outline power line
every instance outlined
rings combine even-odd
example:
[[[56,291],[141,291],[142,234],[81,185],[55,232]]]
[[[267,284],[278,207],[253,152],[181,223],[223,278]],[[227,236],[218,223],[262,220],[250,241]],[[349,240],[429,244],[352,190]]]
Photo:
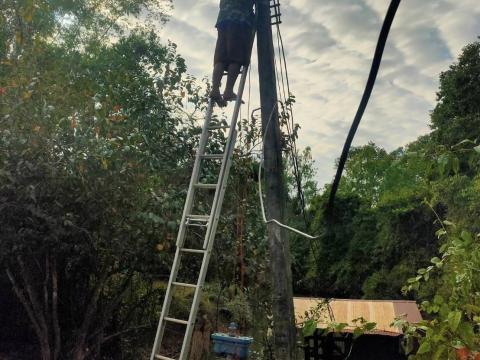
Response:
[[[290,151],[292,162],[294,176],[296,184],[299,202],[300,200],[301,211],[306,227],[308,224],[306,217],[306,204],[303,190],[302,177],[299,165],[298,154],[294,132],[295,126],[292,102],[291,104],[292,95],[290,88],[290,84],[284,46],[279,23],[276,24],[277,32],[277,40],[278,56],[280,65],[281,85],[283,92],[282,109],[284,105],[283,113],[286,113],[290,121],[286,121],[287,130],[290,141]],[[280,87],[280,81],[279,83],[279,89]]]
[[[262,172],[261,170],[263,165],[263,155],[259,165],[258,180],[258,188],[260,204],[261,211],[263,220],[265,224],[274,223],[281,227],[285,229],[296,233],[311,240],[319,238],[319,236],[313,236],[300,231],[300,230],[293,228],[282,223],[275,219],[267,219],[266,215],[263,201],[262,180],[261,176]],[[278,102],[272,109],[267,123],[265,132],[263,136],[263,144],[268,132],[268,127],[273,117],[274,111],[276,111],[278,107]]]
[[[286,126],[290,142],[289,151],[291,156],[294,176],[299,200],[304,222],[306,228],[308,228],[308,222],[306,216],[306,208],[301,175],[298,158],[298,154],[294,132],[295,125],[292,102],[292,94],[290,89],[290,85],[285,50],[281,33],[280,23],[278,20],[275,25],[277,30],[276,34],[277,40],[278,60],[280,71],[277,68],[277,59],[273,58],[276,71],[276,78],[278,90],[280,96],[280,100],[277,104],[277,109],[279,103],[282,107],[282,115],[287,117]],[[315,262],[318,263],[317,250],[312,241],[319,238],[319,236],[312,236],[281,224],[279,225],[308,239],[311,253]],[[261,184],[261,165],[260,163],[259,174],[259,189],[261,206],[263,210],[263,202]],[[263,211],[262,210],[264,221],[267,222]],[[273,221],[279,224],[274,219]]]
[[[370,97],[373,90],[380,66],[384,50],[388,37],[389,32],[397,10],[400,4],[401,0],[392,0],[388,9],[379,37],[369,76],[363,96],[345,142],[336,173],[330,193],[327,210],[332,210],[336,194],[337,193],[341,178],[349,152],[353,140],[366,108]]]

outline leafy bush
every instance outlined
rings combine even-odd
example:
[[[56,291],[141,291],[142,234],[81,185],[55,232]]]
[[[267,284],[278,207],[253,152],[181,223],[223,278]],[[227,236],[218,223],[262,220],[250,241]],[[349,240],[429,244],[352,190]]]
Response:
[[[421,360],[456,359],[458,349],[466,348],[470,351],[480,351],[480,272],[480,234],[475,234],[457,227],[452,222],[444,221],[444,227],[436,233],[443,244],[440,249],[441,256],[432,258],[430,266],[417,270],[417,276],[408,280],[408,285],[403,288],[405,292],[416,292],[430,282],[434,282],[436,290],[433,299],[424,301],[421,305],[421,309],[428,315],[428,319],[416,325],[403,324],[411,346],[413,339],[417,339],[419,343],[418,351],[410,358]],[[397,323],[402,326],[402,321]]]

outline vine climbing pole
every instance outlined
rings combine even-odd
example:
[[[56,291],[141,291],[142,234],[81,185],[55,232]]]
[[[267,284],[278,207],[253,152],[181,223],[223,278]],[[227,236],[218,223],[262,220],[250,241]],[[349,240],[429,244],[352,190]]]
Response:
[[[257,0],[256,5],[258,26],[257,31],[257,40],[261,105],[262,127],[264,138],[264,160],[266,195],[266,205],[267,217],[283,223],[286,204],[285,193],[285,186],[283,178],[282,149],[277,104],[276,77],[274,63],[274,51],[271,24],[279,22],[279,6],[277,0]],[[270,251],[270,264],[272,295],[274,348],[276,360],[290,360],[295,358],[295,333],[293,299],[291,266],[289,242],[285,230],[272,221],[268,223],[268,235]]]

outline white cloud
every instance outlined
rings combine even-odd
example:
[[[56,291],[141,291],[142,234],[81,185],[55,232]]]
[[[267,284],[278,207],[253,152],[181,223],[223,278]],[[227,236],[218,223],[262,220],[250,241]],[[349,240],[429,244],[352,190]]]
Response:
[[[283,23],[281,29],[286,48],[292,90],[298,99],[295,108],[296,121],[302,126],[299,142],[300,146],[311,146],[318,170],[318,179],[320,184],[330,181],[334,173],[334,161],[340,154],[350,124],[356,111],[369,71],[378,36],[389,2],[384,0],[282,0]],[[375,89],[354,143],[358,145],[373,141],[391,150],[403,145],[428,131],[429,111],[434,107],[439,72],[446,70],[466,44],[475,40],[480,33],[480,6],[477,0],[404,0],[401,4],[392,29]],[[179,52],[186,58],[189,71],[198,77],[210,75],[216,35],[214,26],[218,9],[218,0],[175,0],[172,19],[161,31],[161,35],[177,43]],[[256,55],[252,59],[252,109],[258,106],[258,83],[256,73]]]

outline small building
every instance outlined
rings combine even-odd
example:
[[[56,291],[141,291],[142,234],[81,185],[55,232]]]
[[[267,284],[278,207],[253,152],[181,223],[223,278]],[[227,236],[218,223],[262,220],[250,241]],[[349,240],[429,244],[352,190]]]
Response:
[[[316,308],[317,329],[314,334],[305,339],[305,360],[312,360],[366,360],[403,360],[407,358],[403,350],[402,344],[403,336],[401,330],[390,326],[396,318],[403,318],[412,323],[417,323],[423,319],[415,301],[391,300],[366,300],[334,299],[327,302],[323,299],[311,298],[294,298],[295,313],[297,325],[303,323],[305,319],[305,313]],[[362,318],[369,322],[377,323],[375,329],[355,339],[351,331],[356,327],[352,320]],[[325,332],[326,324],[333,322],[350,324],[340,333]]]

